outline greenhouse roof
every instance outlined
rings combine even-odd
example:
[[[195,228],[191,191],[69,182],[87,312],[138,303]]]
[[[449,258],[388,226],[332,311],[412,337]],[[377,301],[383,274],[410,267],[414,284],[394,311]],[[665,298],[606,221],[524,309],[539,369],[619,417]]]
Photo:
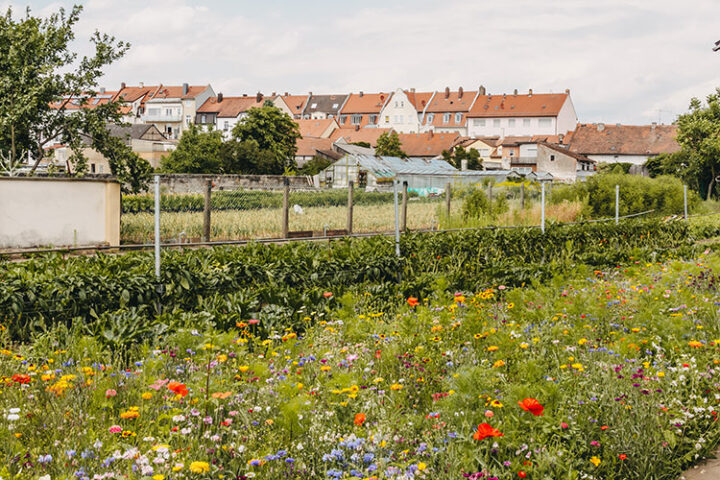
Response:
[[[359,166],[371,173],[378,178],[392,178],[398,175],[428,175],[480,177],[495,177],[509,175],[510,171],[495,170],[491,171],[460,171],[443,159],[434,159],[404,158],[384,156],[358,155],[347,155],[335,163],[334,166]]]

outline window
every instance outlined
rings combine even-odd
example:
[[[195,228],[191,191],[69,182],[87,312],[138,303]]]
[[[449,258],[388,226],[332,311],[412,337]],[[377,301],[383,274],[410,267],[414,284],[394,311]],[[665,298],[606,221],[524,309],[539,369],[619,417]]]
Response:
[[[462,113],[456,113],[455,116],[455,123],[459,124],[460,123],[462,122]]]
[[[160,116],[161,112],[161,109],[159,108],[149,108],[148,111],[148,115],[151,116]]]
[[[493,122],[493,127],[500,127],[500,119],[494,119]]]
[[[103,165],[98,165],[99,173],[103,173]]]
[[[311,109],[316,109],[317,107],[317,103],[313,103],[312,105],[311,103]]]
[[[201,117],[201,122],[202,124],[206,124],[207,123],[207,119],[205,114],[204,113]]]
[[[508,127],[514,127],[516,122],[515,119],[509,119],[508,122]]]
[[[548,127],[552,125],[552,119],[550,118],[541,118],[540,120],[539,118],[538,125],[540,127]]]
[[[531,119],[527,118],[526,118],[524,119],[523,120],[523,127],[530,127],[531,125]]]
[[[91,164],[91,173],[96,173],[96,166],[93,162],[93,164]]]
[[[359,125],[362,121],[362,115],[352,115],[351,121],[353,125]]]
[[[486,123],[485,119],[474,119],[472,123],[476,126],[484,127],[486,124]]]
[[[510,157],[514,157],[514,150],[510,150],[509,155]]]
[[[480,150],[480,153],[481,157],[488,157],[490,154],[490,150],[486,148],[484,148]]]
[[[340,118],[340,123],[343,124],[347,123],[347,115],[341,115]]]
[[[390,118],[389,116],[385,116],[385,123],[389,123],[390,122],[389,118]]]
[[[169,117],[173,116],[173,109],[169,108],[166,108],[165,111],[165,116]]]
[[[397,108],[398,108],[399,104],[398,101],[395,101],[394,103],[394,107]]]
[[[550,155],[550,161],[554,161],[555,159],[555,155]]]
[[[443,116],[443,123],[447,124],[448,123],[450,122],[450,113],[444,113]]]
[[[427,113],[427,119],[426,123],[429,124],[433,123],[434,119],[434,115],[433,113],[429,113],[428,115]]]
[[[367,122],[371,125],[373,125],[377,124],[377,115],[370,115],[369,118],[369,122]]]
[[[228,130],[229,132],[229,121],[225,120],[223,126],[223,130],[227,132]]]
[[[186,115],[185,120],[186,125],[189,126],[191,123],[191,117],[190,115]]]
[[[334,103],[332,107],[332,109],[337,109],[339,104],[335,103]]]
[[[401,101],[400,103],[400,107],[404,107],[404,101]]]

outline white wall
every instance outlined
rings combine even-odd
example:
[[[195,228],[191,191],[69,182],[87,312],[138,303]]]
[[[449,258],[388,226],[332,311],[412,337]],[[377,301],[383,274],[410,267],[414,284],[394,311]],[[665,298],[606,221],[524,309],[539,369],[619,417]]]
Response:
[[[109,244],[119,245],[120,211],[120,184],[112,181],[72,179],[0,177],[0,248],[18,248],[38,246],[60,246]]]
[[[556,117],[501,117],[497,118],[467,118],[468,135],[472,137],[483,136],[521,136],[544,135],[555,135],[557,132],[556,128],[558,124]]]
[[[418,114],[416,109],[408,99],[406,93],[401,89],[397,89],[387,103],[380,113],[378,120],[378,128],[392,128],[401,133],[418,133],[419,129],[419,125]]]
[[[557,117],[557,130],[554,134],[565,134],[570,131],[574,131],[576,129],[578,120],[574,106],[569,95],[568,95]]]
[[[585,155],[589,158],[597,161],[600,163],[630,163],[636,165],[644,165],[648,159],[648,156],[642,155],[595,155],[591,154],[589,155]]]

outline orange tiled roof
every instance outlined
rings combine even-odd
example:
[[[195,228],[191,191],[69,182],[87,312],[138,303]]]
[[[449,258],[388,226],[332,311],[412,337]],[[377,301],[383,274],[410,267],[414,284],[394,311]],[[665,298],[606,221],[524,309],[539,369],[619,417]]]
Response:
[[[236,118],[239,114],[247,111],[252,108],[261,108],[267,99],[263,97],[259,103],[256,96],[247,96],[245,97],[224,97],[221,103],[217,101],[217,97],[210,97],[197,109],[197,113],[216,113],[218,118]]]
[[[472,109],[468,114],[469,118],[478,117],[536,117],[557,116],[569,95],[567,92],[562,94],[523,94],[483,95],[478,97]]]
[[[468,112],[477,93],[476,91],[463,91],[462,96],[460,96],[460,91],[438,91],[431,100],[426,111],[427,113],[448,112]]]
[[[344,115],[347,114],[357,114],[366,113],[379,114],[381,110],[391,95],[390,93],[365,93],[361,94],[350,94],[345,105],[340,113]]]
[[[182,99],[194,98],[206,90],[209,86],[189,86],[187,95],[183,95],[183,86],[169,86],[161,85],[160,87],[152,92],[148,100],[174,98],[184,98]]]
[[[401,144],[402,150],[410,157],[433,157],[441,155],[443,151],[453,147],[460,136],[458,133],[436,133],[429,132],[417,134],[398,134]]]
[[[422,112],[425,108],[430,99],[433,95],[433,92],[414,92],[406,90],[404,92],[413,106],[415,107],[418,112]]]
[[[331,126],[336,123],[334,119],[330,118],[326,119],[299,119],[294,121],[299,125],[300,133],[303,137],[319,137]]]
[[[680,146],[676,141],[677,125],[644,125],[640,126],[628,125],[579,124],[573,134],[569,147],[570,151],[586,155],[596,154],[601,155],[655,155],[663,153],[672,153],[680,150]]]
[[[148,95],[157,90],[158,90],[159,86],[132,86],[128,87],[126,86],[125,88],[120,90],[116,96],[116,100],[120,100],[128,102],[134,102]]]
[[[330,138],[307,137],[296,139],[297,153],[296,151],[296,156],[314,156],[318,150],[331,150],[333,142]]]
[[[348,143],[367,142],[374,148],[377,144],[377,139],[384,133],[388,133],[392,131],[392,129],[378,128],[361,128],[357,130],[353,128],[337,128],[332,134],[330,138],[335,142],[341,138],[344,138]]]
[[[279,96],[286,104],[294,114],[298,114],[298,115],[302,113],[307,102],[309,97],[308,95],[283,95]]]

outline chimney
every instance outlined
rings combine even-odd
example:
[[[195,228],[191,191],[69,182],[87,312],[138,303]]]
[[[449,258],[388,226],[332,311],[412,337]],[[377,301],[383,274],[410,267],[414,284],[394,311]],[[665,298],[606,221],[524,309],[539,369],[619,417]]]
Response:
[[[359,97],[363,97],[364,93],[365,92],[361,91],[359,93]]]
[[[651,126],[651,130],[655,130],[655,129],[657,126],[657,122],[652,122]]]
[[[183,83],[182,88],[182,95],[185,96],[187,95],[189,90],[189,86],[188,83]]]
[[[259,103],[263,100],[263,94],[260,92],[259,91],[256,95],[256,102]]]
[[[445,90],[445,99],[448,99],[450,95],[450,91],[449,87],[446,87]]]
[[[103,87],[101,87],[99,91],[100,94],[105,94],[106,89]]]
[[[479,94],[482,95],[486,95],[486,89],[485,87],[481,85],[479,88]]]
[[[242,96],[244,97],[247,97],[247,94],[245,93],[244,92]]]
[[[308,96],[312,96],[313,94],[313,93],[311,90],[308,94]]]
[[[360,127],[360,125],[355,125],[355,131],[359,131]]]
[[[126,88],[126,83],[124,82],[122,82],[120,88],[122,90]]]
[[[559,144],[562,145],[563,143],[564,138],[564,134],[559,134],[558,136]]]
[[[276,92],[274,90],[272,93],[272,97],[275,97],[276,96]]]
[[[533,90],[531,89],[529,89],[529,94],[527,95],[531,97],[533,93]]]
[[[570,95],[570,89],[566,89],[565,92],[567,95]]]
[[[464,92],[463,87],[459,87],[458,92],[458,97],[460,100],[463,96]]]
[[[139,82],[139,86],[140,88],[144,88],[144,82]]]
[[[414,87],[409,90],[413,93],[417,92],[416,91],[416,90]]]
[[[288,92],[284,92],[284,96],[286,97],[290,95],[289,94]]]
[[[429,138],[433,138],[434,134],[434,132],[435,131],[431,130],[429,132]]]
[[[519,95],[518,94],[518,89],[514,89],[513,94],[515,96]]]
[[[597,131],[600,132],[604,131],[605,127],[604,123],[598,123],[597,126]]]
[[[221,103],[222,102],[224,97],[222,92],[219,92],[217,96],[217,103]]]

